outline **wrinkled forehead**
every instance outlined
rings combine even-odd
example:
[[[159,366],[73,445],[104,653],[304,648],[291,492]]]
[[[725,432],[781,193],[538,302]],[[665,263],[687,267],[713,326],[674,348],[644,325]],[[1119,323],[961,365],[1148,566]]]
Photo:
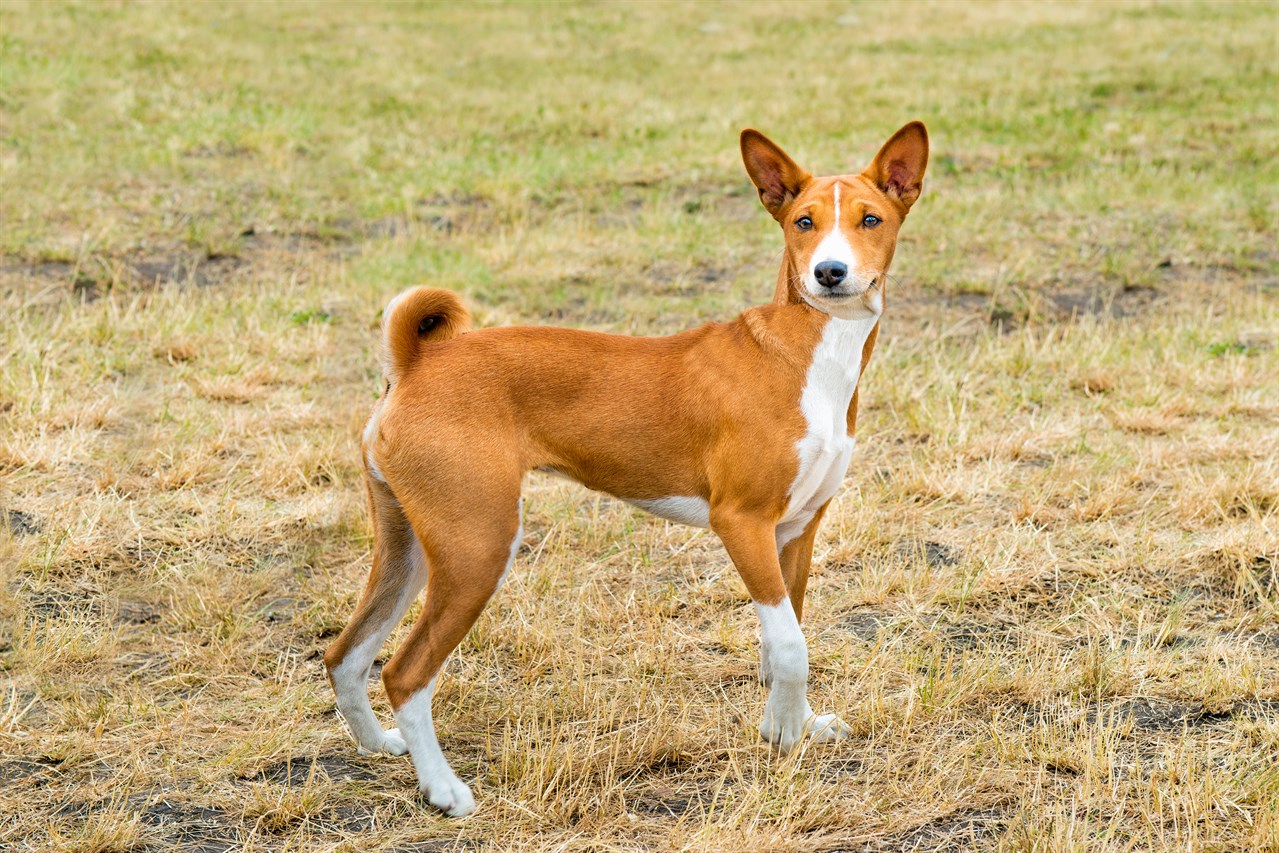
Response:
[[[813,208],[834,205],[837,187],[839,191],[839,202],[841,209],[855,203],[870,204],[881,204],[887,201],[887,197],[870,181],[862,175],[843,175],[839,176],[813,178],[795,200],[796,209],[802,208]]]

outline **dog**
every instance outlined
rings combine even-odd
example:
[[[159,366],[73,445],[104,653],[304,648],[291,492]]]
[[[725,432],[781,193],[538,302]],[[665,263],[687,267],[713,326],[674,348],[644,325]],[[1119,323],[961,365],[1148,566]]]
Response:
[[[825,510],[846,475],[854,445],[858,384],[874,349],[899,228],[921,193],[929,146],[925,125],[913,121],[895,133],[861,174],[814,178],[762,133],[749,128],[740,135],[742,159],[763,205],[782,227],[785,246],[773,300],[726,323],[712,323],[669,337],[643,338],[550,327],[503,327],[469,331],[469,314],[454,292],[419,287],[393,298],[383,313],[384,389],[362,435],[364,478],[375,536],[372,570],[353,617],[323,658],[340,712],[361,751],[410,756],[428,803],[454,817],[474,811],[474,796],[445,761],[432,720],[432,692],[443,665],[503,581],[522,542],[522,479],[532,469],[558,473],[662,517],[715,531],[743,579],[761,623],[761,679],[769,688],[759,732],[785,753],[807,738],[823,743],[847,736],[849,729],[835,714],[815,714],[807,701],[808,652],[800,625],[814,539]],[[381,671],[398,727],[384,732],[369,705],[368,676],[378,650],[424,587],[425,604],[410,634]]]

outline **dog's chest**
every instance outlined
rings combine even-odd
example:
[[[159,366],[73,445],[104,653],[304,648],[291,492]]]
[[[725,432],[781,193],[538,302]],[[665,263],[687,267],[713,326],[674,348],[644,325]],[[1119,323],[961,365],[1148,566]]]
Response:
[[[806,374],[800,405],[807,431],[795,444],[799,470],[789,490],[787,510],[778,525],[777,536],[779,549],[801,532],[813,516],[837,491],[847,471],[855,441],[848,433],[847,414],[859,377],[863,347],[877,320],[876,316],[862,320],[843,320],[832,318],[827,324]]]

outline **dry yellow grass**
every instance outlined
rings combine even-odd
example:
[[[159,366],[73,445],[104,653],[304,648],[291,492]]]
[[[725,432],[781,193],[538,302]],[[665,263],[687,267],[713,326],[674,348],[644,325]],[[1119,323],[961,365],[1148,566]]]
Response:
[[[1274,8],[1261,5],[610,6],[606,7],[163,7],[122,5],[0,6],[0,655],[0,848],[20,850],[1044,850],[1279,850],[1279,431]],[[768,298],[780,243],[735,160],[735,129],[757,123],[823,172],[860,161],[886,132],[918,114],[934,129],[934,170],[900,252],[882,339],[864,383],[859,449],[819,540],[806,620],[816,707],[839,710],[855,737],[780,759],[758,740],[757,628],[742,585],[712,534],[670,525],[558,481],[531,478],[518,567],[440,679],[435,706],[443,747],[477,794],[479,813],[459,823],[424,809],[407,759],[358,757],[337,716],[318,656],[348,615],[367,569],[371,541],[359,481],[357,435],[378,389],[374,330],[380,305],[404,284],[434,282],[463,289],[482,323],[551,322],[633,333],[669,332]],[[797,49],[831,33],[856,35],[868,48],[826,68]],[[815,109],[834,100],[858,115]]]

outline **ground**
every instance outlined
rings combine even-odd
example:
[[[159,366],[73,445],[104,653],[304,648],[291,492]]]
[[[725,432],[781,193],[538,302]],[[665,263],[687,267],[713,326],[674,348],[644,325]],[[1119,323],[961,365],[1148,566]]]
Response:
[[[1279,129],[1274,4],[722,4],[360,6],[2,3],[0,9],[0,801],[5,849],[120,850],[1275,850],[1279,845]],[[461,290],[481,324],[548,323],[634,334],[667,334],[769,299],[782,243],[737,160],[738,130],[758,126],[819,174],[860,169],[890,132],[915,117],[928,122],[934,151],[925,190],[904,228],[878,349],[863,381],[858,453],[818,541],[806,620],[815,708],[840,711],[855,736],[780,759],[758,738],[757,625],[742,585],[712,534],[675,526],[558,480],[529,479],[524,543],[511,578],[448,667],[435,696],[443,748],[477,793],[478,814],[455,822],[424,807],[407,759],[359,756],[339,721],[319,657],[348,616],[369,564],[370,534],[360,483],[357,436],[378,392],[377,313],[398,289],[423,282]]]

